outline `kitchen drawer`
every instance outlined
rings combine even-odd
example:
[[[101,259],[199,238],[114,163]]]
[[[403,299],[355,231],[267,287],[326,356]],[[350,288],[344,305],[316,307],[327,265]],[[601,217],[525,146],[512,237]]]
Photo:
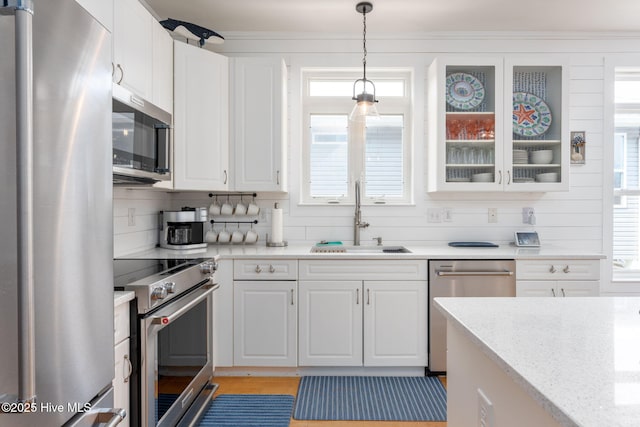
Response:
[[[427,260],[404,260],[301,260],[299,265],[300,271],[300,280],[370,280],[374,281],[393,280],[427,280]]]
[[[297,260],[258,259],[244,259],[240,260],[234,260],[234,280],[297,280]]]
[[[516,272],[517,280],[600,280],[600,260],[554,260],[533,260],[517,261],[516,266]]]
[[[130,336],[129,302],[121,304],[114,307],[114,343],[117,344],[125,339]]]

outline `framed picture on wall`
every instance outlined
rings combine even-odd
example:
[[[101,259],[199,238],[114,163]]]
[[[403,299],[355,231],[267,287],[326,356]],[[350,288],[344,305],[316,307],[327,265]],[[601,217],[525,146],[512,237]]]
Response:
[[[571,164],[585,164],[585,148],[586,142],[585,131],[572,131],[571,134],[571,149],[570,158]]]

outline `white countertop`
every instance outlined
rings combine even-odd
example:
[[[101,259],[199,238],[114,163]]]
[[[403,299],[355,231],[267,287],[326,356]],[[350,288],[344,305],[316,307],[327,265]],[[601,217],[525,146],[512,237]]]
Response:
[[[114,291],[114,307],[116,307],[120,305],[128,302],[134,299],[136,294],[132,291]]]
[[[546,409],[561,425],[587,427],[637,427],[640,423],[640,298],[584,297],[580,298],[436,298],[437,304],[451,322],[464,333],[508,375]]]
[[[376,254],[368,253],[364,254],[324,253],[311,253],[311,244],[282,247],[267,247],[263,244],[249,245],[210,245],[205,249],[184,251],[160,248],[156,248],[146,251],[122,256],[119,258],[175,258],[212,257],[218,255],[222,258],[242,258],[267,257],[297,259],[407,259],[529,259],[603,259],[603,254],[559,247],[547,246],[540,248],[520,248],[509,245],[502,245],[496,248],[454,248],[447,245],[419,246],[404,245],[412,252],[394,254],[382,253]]]

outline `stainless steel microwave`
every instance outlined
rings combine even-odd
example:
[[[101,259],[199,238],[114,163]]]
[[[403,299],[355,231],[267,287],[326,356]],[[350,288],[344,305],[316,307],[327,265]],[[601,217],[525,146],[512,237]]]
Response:
[[[121,86],[113,84],[112,134],[113,156],[113,184],[152,184],[159,181],[166,181],[171,180],[171,114],[143,99],[133,94]]]

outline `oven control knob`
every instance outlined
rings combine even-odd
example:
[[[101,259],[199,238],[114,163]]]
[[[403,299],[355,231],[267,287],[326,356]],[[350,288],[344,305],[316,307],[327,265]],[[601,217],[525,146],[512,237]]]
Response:
[[[168,282],[163,285],[164,288],[168,294],[172,294],[175,293],[176,288],[176,284],[173,282]]]
[[[217,270],[218,266],[216,262],[215,261],[213,262],[206,262],[200,265],[201,272],[204,274],[212,274]]]
[[[159,300],[163,299],[167,297],[167,289],[163,286],[158,286],[152,290],[151,297],[151,299],[155,300]]]

